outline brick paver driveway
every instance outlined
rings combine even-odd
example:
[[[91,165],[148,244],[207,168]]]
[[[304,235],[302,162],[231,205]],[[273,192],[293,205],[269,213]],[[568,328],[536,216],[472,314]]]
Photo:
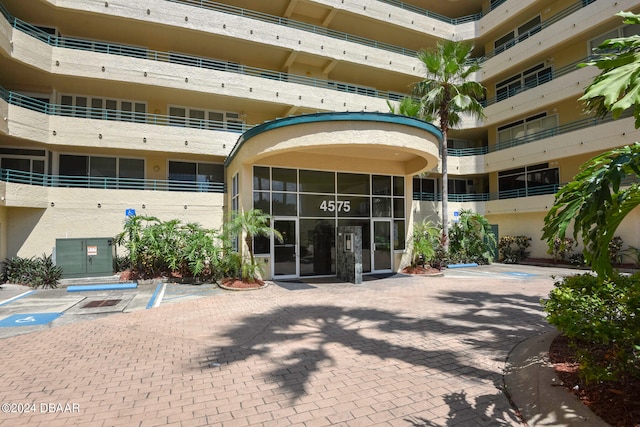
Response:
[[[515,425],[520,424],[501,388],[505,359],[512,347],[525,338],[548,330],[538,301],[552,289],[553,280],[547,275],[482,275],[481,269],[476,277],[399,277],[369,281],[359,286],[341,283],[289,283],[249,292],[232,292],[152,309],[76,323],[0,340],[2,363],[0,378],[0,400],[4,405],[0,420],[0,426],[51,426],[260,425],[362,425],[442,426]]]

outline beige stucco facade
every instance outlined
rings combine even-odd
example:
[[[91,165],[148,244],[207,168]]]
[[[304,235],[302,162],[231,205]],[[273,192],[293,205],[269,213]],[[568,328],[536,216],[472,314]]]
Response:
[[[238,176],[240,210],[254,207],[253,166],[403,178],[404,236],[408,241],[413,221],[440,220],[441,208],[437,201],[442,174],[437,138],[429,129],[400,120],[312,120],[308,118],[346,115],[388,118],[389,107],[411,93],[412,85],[425,76],[416,52],[448,39],[471,41],[482,69],[472,77],[486,87],[485,118],[465,117],[449,134],[449,217],[466,208],[485,215],[501,234],[527,235],[532,238],[531,256],[547,257],[547,248],[540,239],[543,220],[559,187],[572,179],[584,161],[601,152],[640,140],[632,118],[625,117],[615,121],[596,121],[585,114],[579,98],[598,71],[593,67],[576,68],[576,64],[586,60],[599,40],[639,33],[636,28],[626,29],[615,13],[621,10],[640,12],[639,1],[482,0],[430,2],[407,0],[399,4],[373,0],[328,0],[251,2],[238,0],[199,3],[187,1],[0,0],[0,258],[50,254],[57,238],[114,236],[121,229],[126,209],[163,219],[176,218],[218,229],[232,208],[231,180]],[[619,230],[626,246],[640,247],[637,210],[632,213]],[[407,248],[393,252],[393,271],[408,260]],[[272,257],[261,255],[270,273]]]

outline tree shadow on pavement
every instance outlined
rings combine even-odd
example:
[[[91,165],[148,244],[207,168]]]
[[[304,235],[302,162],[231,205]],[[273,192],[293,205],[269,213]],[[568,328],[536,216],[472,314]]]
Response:
[[[393,312],[384,309],[343,307],[331,305],[294,305],[277,308],[267,313],[247,315],[239,325],[229,327],[222,335],[231,345],[208,348],[202,367],[214,361],[223,366],[254,358],[271,362],[261,376],[283,389],[292,402],[306,394],[308,384],[321,369],[341,362],[334,356],[337,348],[343,349],[339,357],[361,359],[365,367],[368,360],[395,361],[425,370],[415,369],[416,375],[436,372],[445,376],[462,376],[477,383],[491,382],[495,385],[496,394],[476,396],[470,403],[465,392],[441,393],[450,409],[448,425],[460,425],[461,417],[473,417],[482,425],[509,425],[517,423],[503,393],[502,369],[506,356],[513,346],[526,338],[549,328],[541,312],[538,297],[515,293],[505,294],[493,294],[489,292],[464,292],[452,291],[438,297],[444,305],[452,308],[438,316],[429,313],[429,307],[425,307],[424,314]],[[411,422],[426,426],[435,425],[424,419],[412,418]],[[490,421],[499,419],[511,420],[501,424]]]
[[[476,426],[480,425],[494,427],[502,427],[511,426],[517,421],[509,414],[502,411],[495,405],[495,401],[502,397],[499,392],[493,395],[482,395],[475,398],[471,401],[468,399],[466,393],[463,391],[448,394],[444,396],[445,403],[449,406],[449,410],[445,424],[436,423],[423,417],[410,416],[404,419],[410,424],[415,427],[438,427],[461,426],[469,425]]]

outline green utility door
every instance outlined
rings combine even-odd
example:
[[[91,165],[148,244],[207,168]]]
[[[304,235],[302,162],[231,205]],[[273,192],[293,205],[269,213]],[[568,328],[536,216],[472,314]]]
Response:
[[[93,277],[113,274],[113,270],[115,255],[115,249],[112,238],[88,238],[84,239],[56,239],[56,265],[62,267],[64,278]]]

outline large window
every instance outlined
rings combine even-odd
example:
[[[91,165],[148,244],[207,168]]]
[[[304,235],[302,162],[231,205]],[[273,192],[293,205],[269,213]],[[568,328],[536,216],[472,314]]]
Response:
[[[146,119],[145,115],[147,110],[147,106],[146,102],[140,101],[126,100],[101,97],[95,97],[83,95],[74,95],[64,94],[60,95],[61,113],[68,116],[93,118],[97,119],[142,122]]]
[[[60,154],[59,159],[59,178],[62,185],[71,186],[86,186],[98,188],[137,188],[143,185],[141,180],[144,179],[144,159],[122,158]]]
[[[169,161],[169,181],[179,181],[187,183],[194,183],[194,185],[188,185],[172,184],[171,189],[181,191],[208,191],[210,186],[223,185],[224,181],[224,167],[222,164],[202,163],[174,161]]]
[[[552,78],[552,67],[547,67],[541,63],[525,71],[500,82],[496,84],[496,97],[498,102],[513,96],[525,90],[536,87],[551,80]]]
[[[517,43],[522,41],[541,30],[541,20],[539,15],[531,20],[506,34],[494,41],[495,54],[498,54],[512,47]]]
[[[420,201],[436,201],[436,180],[431,178],[414,177],[412,182],[413,184],[413,200]]]
[[[603,34],[589,41],[588,45],[589,55],[596,48],[605,41],[611,39],[622,37],[629,37],[635,35],[640,35],[640,25],[627,25],[620,27]]]
[[[373,219],[384,219],[393,229],[393,249],[400,250],[405,248],[405,184],[403,176],[394,176],[293,169],[255,166],[253,170],[253,207],[277,217],[299,217],[300,275],[335,274],[335,230],[337,225],[356,225],[362,227],[363,251],[363,271],[371,271],[371,223]],[[257,253],[269,253],[269,240],[262,238],[256,238],[253,243]]]
[[[183,126],[202,129],[221,130],[242,131],[244,122],[241,117],[240,113],[234,112],[200,109],[180,106],[169,106],[170,123],[177,126]]]
[[[499,180],[499,199],[503,199],[532,196],[546,194],[553,194],[558,191],[559,179],[559,169],[555,168],[549,167],[548,163],[543,163],[510,170],[502,171],[498,173]]]
[[[551,134],[558,125],[557,115],[548,116],[545,112],[537,115],[502,126],[498,128],[498,143],[522,139],[528,136],[545,131]]]

